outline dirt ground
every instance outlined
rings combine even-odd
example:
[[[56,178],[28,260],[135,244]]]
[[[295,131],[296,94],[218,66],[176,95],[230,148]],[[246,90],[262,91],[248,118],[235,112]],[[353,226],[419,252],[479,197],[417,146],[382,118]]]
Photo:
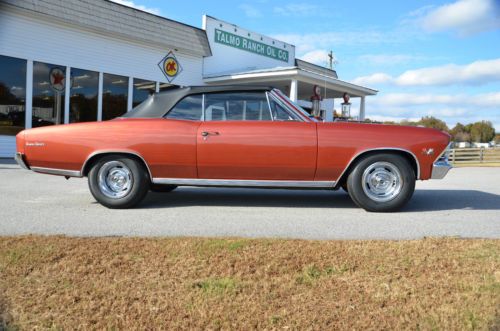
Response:
[[[328,241],[178,238],[164,239],[114,238],[84,238],[24,236],[20,237],[0,237],[0,329],[194,329],[296,329],[327,330],[402,329],[483,330],[500,328],[500,240],[427,239],[410,241]]]

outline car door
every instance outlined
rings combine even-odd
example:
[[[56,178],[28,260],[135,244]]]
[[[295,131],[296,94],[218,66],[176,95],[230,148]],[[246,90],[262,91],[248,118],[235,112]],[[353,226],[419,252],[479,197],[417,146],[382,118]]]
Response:
[[[151,123],[150,132],[154,132],[154,142],[150,143],[149,163],[153,174],[158,178],[197,178],[196,150],[196,136],[202,117],[202,95],[187,95],[181,100],[166,114],[162,120]]]
[[[205,179],[281,180],[314,180],[317,151],[316,123],[304,121],[299,116],[287,113],[285,106],[275,101],[269,102],[265,91],[259,92],[239,92],[209,93],[204,95],[204,120],[198,128],[197,137],[197,154],[198,178]]]

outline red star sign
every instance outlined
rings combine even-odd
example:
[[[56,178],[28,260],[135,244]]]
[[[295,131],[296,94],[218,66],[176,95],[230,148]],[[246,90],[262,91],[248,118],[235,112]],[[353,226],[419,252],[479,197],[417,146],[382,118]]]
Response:
[[[174,71],[178,70],[176,68],[176,64],[175,62],[171,62],[167,64],[167,71]]]
[[[52,74],[53,80],[53,85],[58,85],[63,84],[64,75],[59,74],[61,73],[56,72]]]

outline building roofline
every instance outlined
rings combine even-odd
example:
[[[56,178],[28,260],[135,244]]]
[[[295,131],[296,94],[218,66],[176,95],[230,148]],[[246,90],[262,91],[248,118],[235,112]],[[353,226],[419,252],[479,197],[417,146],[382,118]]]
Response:
[[[151,13],[107,0],[64,0],[58,10],[51,9],[58,6],[60,0],[0,0],[0,9],[9,10],[24,15],[45,20],[49,19],[51,23],[59,23],[100,34],[112,37],[145,44],[149,47],[165,47],[177,50],[187,55],[200,56],[211,56],[212,52],[205,30]],[[87,6],[96,3],[98,14],[88,12]],[[164,34],[165,30],[177,32],[175,34]],[[77,9],[71,10],[75,5]]]
[[[193,28],[197,30],[205,32],[203,29],[189,24],[178,21],[156,14],[143,10],[133,7],[128,6],[121,3],[115,2],[111,0],[103,0],[106,2],[111,3],[114,5],[120,6],[126,8],[130,10],[136,11],[149,15],[174,23],[186,26],[186,27]]]
[[[303,63],[308,66],[310,66],[316,69],[318,69],[318,74],[323,74],[326,72],[331,74],[333,78],[338,79],[338,76],[336,70],[335,70],[318,65],[301,59],[296,58],[295,61],[296,66],[300,69],[308,70],[305,68],[301,68],[301,65],[299,64]]]
[[[335,85],[339,85],[343,87],[361,92],[367,95],[376,95],[378,91],[370,88],[358,85],[312,71],[302,69],[295,67],[282,67],[284,68],[269,70],[258,70],[246,72],[227,74],[215,76],[204,77],[204,82],[218,84],[231,80],[242,80],[247,79],[253,82],[258,79],[267,78],[275,80],[290,79],[297,77],[302,77],[310,80],[314,79],[328,82]]]

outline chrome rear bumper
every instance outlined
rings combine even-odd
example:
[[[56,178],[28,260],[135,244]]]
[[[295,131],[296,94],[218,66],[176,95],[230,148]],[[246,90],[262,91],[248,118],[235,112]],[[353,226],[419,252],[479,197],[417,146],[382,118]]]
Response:
[[[431,179],[441,179],[445,177],[448,172],[452,167],[450,163],[449,164],[447,160],[439,160],[433,164],[431,176]]]
[[[24,155],[22,153],[16,152],[15,157],[14,157],[16,162],[20,165],[23,169],[30,170],[29,166],[25,163],[24,159]]]

